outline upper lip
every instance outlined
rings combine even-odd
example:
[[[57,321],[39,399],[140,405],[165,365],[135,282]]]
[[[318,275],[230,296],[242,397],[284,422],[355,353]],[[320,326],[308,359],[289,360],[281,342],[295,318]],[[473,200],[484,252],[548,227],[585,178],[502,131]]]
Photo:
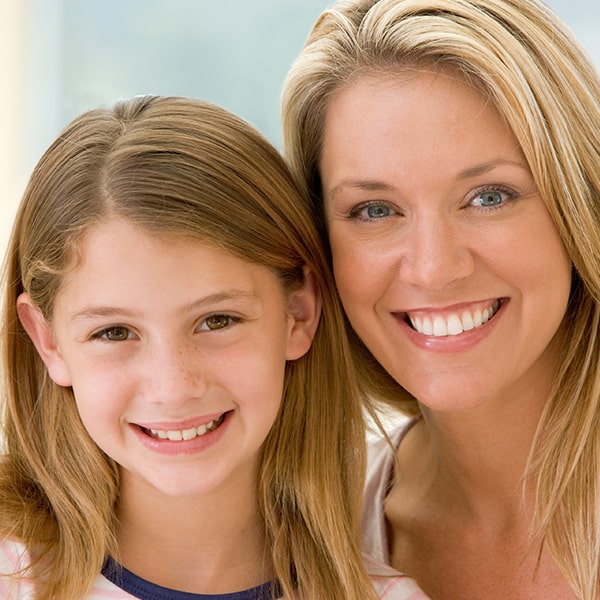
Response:
[[[181,431],[202,426],[207,424],[214,420],[218,419],[228,411],[222,411],[206,415],[175,421],[137,421],[133,424],[146,429],[150,429],[168,431]]]
[[[408,309],[404,309],[400,311],[393,311],[397,314],[414,315],[424,314],[447,315],[464,310],[473,310],[479,308],[490,306],[496,301],[503,302],[503,297],[492,297],[481,300],[466,301],[447,305],[441,305],[437,306],[433,305],[423,305]]]

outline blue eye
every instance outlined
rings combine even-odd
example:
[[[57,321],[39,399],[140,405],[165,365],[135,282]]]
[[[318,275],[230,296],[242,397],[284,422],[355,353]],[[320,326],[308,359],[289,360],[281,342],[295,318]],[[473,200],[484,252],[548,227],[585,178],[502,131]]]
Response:
[[[489,191],[483,192],[475,199],[481,207],[492,207],[500,205],[503,201],[503,197],[501,192],[493,190]]]
[[[397,213],[392,206],[381,202],[371,202],[369,203],[363,203],[356,206],[350,211],[349,216],[352,219],[356,219],[362,221],[372,221],[384,219]]]
[[[474,191],[472,198],[468,203],[472,206],[483,209],[489,209],[502,208],[510,202],[517,199],[518,196],[516,192],[510,189],[499,186],[495,186]]]
[[[367,207],[366,211],[368,218],[372,219],[376,219],[383,218],[389,216],[390,212],[391,212],[389,207],[384,205],[374,205]]]

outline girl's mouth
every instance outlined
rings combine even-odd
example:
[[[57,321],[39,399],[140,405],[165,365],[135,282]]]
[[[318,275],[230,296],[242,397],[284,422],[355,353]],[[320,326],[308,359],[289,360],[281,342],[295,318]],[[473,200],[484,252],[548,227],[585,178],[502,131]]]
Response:
[[[502,303],[502,299],[495,299],[461,308],[455,311],[436,312],[432,311],[417,311],[405,313],[405,320],[414,330],[423,335],[438,337],[455,336],[482,326],[495,316]]]
[[[155,439],[174,441],[189,441],[213,431],[219,427],[223,423],[226,413],[224,413],[216,419],[210,421],[197,427],[193,427],[182,430],[167,430],[151,429],[140,427],[144,433]]]

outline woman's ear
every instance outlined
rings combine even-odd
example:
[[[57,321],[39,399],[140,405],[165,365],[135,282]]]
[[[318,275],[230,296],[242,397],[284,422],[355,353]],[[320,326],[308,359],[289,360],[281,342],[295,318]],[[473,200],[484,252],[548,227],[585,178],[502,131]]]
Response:
[[[288,294],[288,308],[291,328],[288,337],[286,356],[287,360],[295,360],[306,354],[311,345],[319,323],[322,307],[322,298],[316,282],[314,274],[310,268],[304,267],[304,284],[299,288],[294,290]]]
[[[17,300],[17,309],[20,322],[30,338],[45,365],[52,380],[58,385],[65,387],[71,386],[71,379],[64,360],[55,340],[52,328],[39,309],[34,304],[28,294],[22,293]]]

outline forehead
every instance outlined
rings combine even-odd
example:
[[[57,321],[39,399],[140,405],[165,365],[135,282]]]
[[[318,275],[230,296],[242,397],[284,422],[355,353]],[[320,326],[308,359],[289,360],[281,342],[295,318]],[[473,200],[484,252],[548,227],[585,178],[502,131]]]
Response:
[[[483,163],[500,160],[523,161],[522,152],[510,128],[488,98],[458,75],[450,71],[411,70],[398,73],[361,76],[350,82],[332,97],[327,109],[320,166],[324,188],[331,184],[331,177],[351,178],[357,173],[378,179],[396,171],[405,179],[418,176],[422,178],[426,164],[428,178],[441,174],[452,174]]]
[[[216,293],[220,290],[231,289],[244,290],[249,293],[260,292],[264,283],[268,289],[271,282],[278,283],[278,278],[270,269],[247,261],[224,249],[198,239],[170,235],[158,236],[149,231],[119,219],[113,219],[94,226],[82,235],[77,245],[78,259],[65,275],[56,302],[78,305],[90,302],[144,304],[148,298],[168,305],[186,298],[191,302],[196,296]]]
[[[337,89],[330,97],[326,108],[325,119],[325,136],[331,131],[333,123],[339,123],[341,117],[354,124],[358,124],[368,117],[370,127],[378,123],[385,127],[391,116],[397,117],[402,114],[420,117],[419,122],[420,126],[443,115],[447,119],[458,117],[463,118],[466,112],[475,117],[483,112],[501,120],[499,113],[487,94],[482,91],[479,86],[472,84],[456,70],[449,68],[441,70],[433,67],[411,67],[390,71],[380,70],[359,74]]]

